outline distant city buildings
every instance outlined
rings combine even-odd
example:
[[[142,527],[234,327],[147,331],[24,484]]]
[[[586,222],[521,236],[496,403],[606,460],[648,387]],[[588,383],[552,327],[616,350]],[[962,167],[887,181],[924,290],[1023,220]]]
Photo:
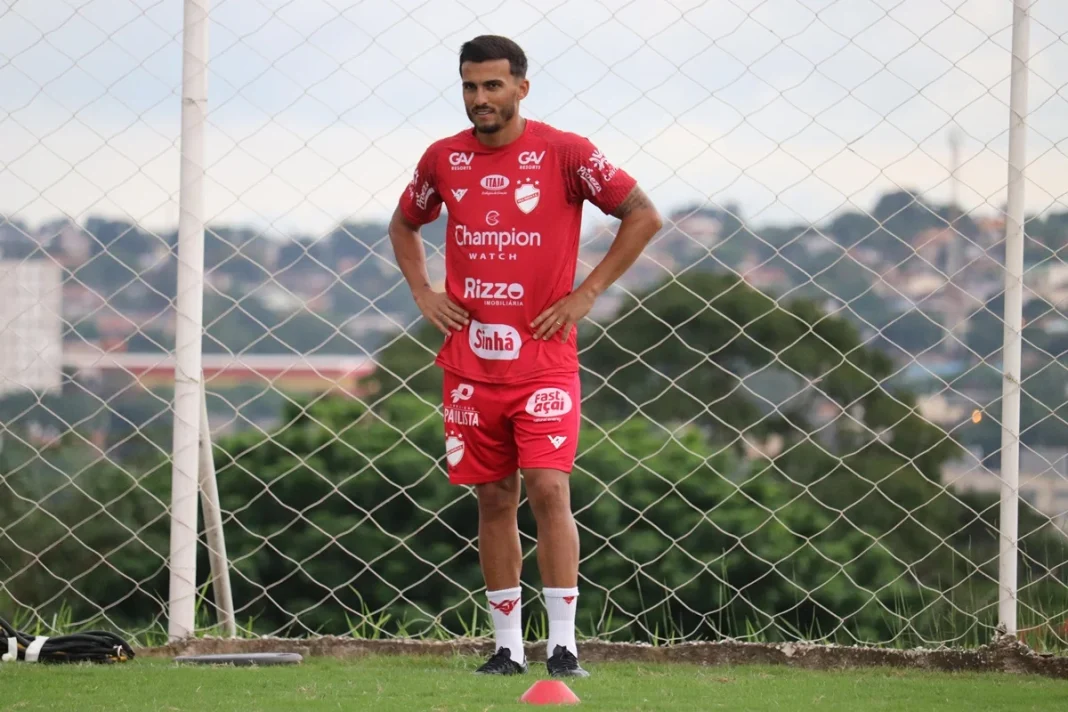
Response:
[[[997,375],[1002,325],[998,298],[1004,290],[1004,219],[996,215],[944,223],[894,223],[900,234],[888,234],[891,224],[856,210],[823,226],[748,227],[736,211],[697,206],[675,211],[635,265],[596,304],[589,317],[603,322],[614,317],[625,299],[694,268],[733,273],[749,286],[773,297],[814,299],[825,311],[853,321],[863,344],[885,349],[897,363],[894,376],[917,390],[920,415],[960,439],[975,404],[994,403],[1000,395],[957,380],[977,372],[976,361]],[[328,235],[287,240],[223,228],[210,231],[206,252],[205,311],[213,310],[203,363],[209,391],[244,390],[231,398],[240,410],[258,392],[338,393],[362,397],[377,354],[418,317],[387,244],[384,225],[341,226]],[[15,220],[0,221],[0,397],[18,393],[59,394],[72,380],[94,392],[166,391],[174,382],[174,360],[167,351],[175,336],[173,235],[156,235],[125,223],[91,218],[84,227],[64,218],[32,229]],[[1059,224],[1053,223],[1044,236],[1029,238],[1024,277],[1025,370],[1038,368],[1064,350],[1068,331],[1068,261],[1061,258]],[[1068,533],[1068,444],[1036,452],[1021,448],[1021,496]],[[943,484],[954,491],[998,491],[1001,481],[988,462],[996,443],[988,442],[985,453],[975,447],[945,468]],[[581,241],[577,280],[583,279],[608,250],[615,234],[609,221],[592,223]],[[832,440],[842,410],[828,399],[815,399],[809,412],[816,440]],[[429,274],[437,289],[445,285],[441,224],[427,225]],[[748,443],[751,457],[775,456],[782,442]],[[337,345],[361,347],[337,354]]]

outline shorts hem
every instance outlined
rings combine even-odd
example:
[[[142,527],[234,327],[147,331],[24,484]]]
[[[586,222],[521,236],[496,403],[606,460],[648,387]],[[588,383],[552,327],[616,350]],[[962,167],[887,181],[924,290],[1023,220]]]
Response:
[[[550,463],[538,461],[534,461],[533,463],[520,464],[519,470],[528,469],[548,469],[562,472],[566,474],[571,474],[574,468],[573,464],[565,468],[560,466],[560,463]]]
[[[494,483],[505,479],[513,474],[511,472],[499,475],[493,475],[481,477],[477,476],[469,476],[465,477],[449,476],[448,480],[450,484],[458,486],[467,486]]]

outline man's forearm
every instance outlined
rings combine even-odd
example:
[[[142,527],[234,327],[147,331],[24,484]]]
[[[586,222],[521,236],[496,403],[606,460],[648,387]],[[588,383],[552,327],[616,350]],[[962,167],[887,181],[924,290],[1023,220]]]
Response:
[[[580,285],[579,290],[587,292],[595,297],[599,296],[630,268],[644,249],[649,240],[649,232],[646,225],[623,222],[607,253]]]
[[[607,253],[581,284],[578,290],[586,292],[595,298],[604,292],[632,266],[660,227],[660,221],[655,212],[636,212],[625,216]]]
[[[397,263],[413,295],[423,290],[431,288],[425,253],[420,233],[403,224],[394,223],[389,230],[390,239]]]

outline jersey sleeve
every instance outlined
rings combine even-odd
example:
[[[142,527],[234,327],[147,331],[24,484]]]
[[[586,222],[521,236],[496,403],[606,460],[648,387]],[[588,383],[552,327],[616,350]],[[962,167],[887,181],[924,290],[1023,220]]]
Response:
[[[590,201],[606,214],[613,213],[637,184],[636,180],[624,170],[611,163],[604,153],[600,150],[588,139],[576,136],[563,147],[563,168],[568,189],[568,198],[572,202]]]
[[[399,206],[404,215],[415,224],[420,225],[432,222],[437,219],[440,214],[443,204],[435,172],[435,154],[434,146],[430,146],[423,154],[415,169],[411,180],[400,197]]]

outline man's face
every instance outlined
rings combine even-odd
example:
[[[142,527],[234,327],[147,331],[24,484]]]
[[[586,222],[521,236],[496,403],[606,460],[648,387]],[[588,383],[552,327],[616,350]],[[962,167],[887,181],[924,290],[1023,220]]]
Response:
[[[519,80],[511,74],[509,61],[502,59],[478,63],[465,62],[461,68],[463,91],[466,112],[477,132],[489,134],[499,131],[514,118],[518,111],[519,103],[527,94],[529,83],[527,79]]]

